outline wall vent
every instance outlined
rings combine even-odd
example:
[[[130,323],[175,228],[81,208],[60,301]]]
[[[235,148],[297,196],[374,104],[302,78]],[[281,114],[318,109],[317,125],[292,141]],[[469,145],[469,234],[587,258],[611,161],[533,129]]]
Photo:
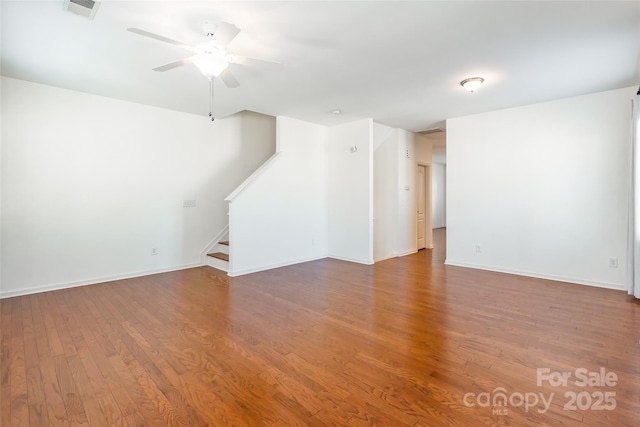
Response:
[[[64,9],[75,14],[85,17],[89,19],[93,19],[95,15],[100,4],[100,1],[88,0],[64,0],[63,5]]]

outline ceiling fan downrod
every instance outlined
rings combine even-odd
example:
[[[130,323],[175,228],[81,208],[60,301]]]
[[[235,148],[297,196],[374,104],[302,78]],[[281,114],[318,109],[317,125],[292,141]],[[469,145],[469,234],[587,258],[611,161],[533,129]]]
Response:
[[[214,121],[213,110],[214,90],[214,79],[210,78],[210,88],[209,109],[209,116],[211,119],[211,121]]]

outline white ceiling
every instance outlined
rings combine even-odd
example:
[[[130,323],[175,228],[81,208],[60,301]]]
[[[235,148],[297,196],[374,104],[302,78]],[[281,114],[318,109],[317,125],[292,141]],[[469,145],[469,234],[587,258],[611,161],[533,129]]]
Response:
[[[192,65],[161,73],[150,69],[191,55],[189,51],[127,32],[126,27],[136,27],[188,43],[201,40],[204,21],[233,23],[243,30],[228,48],[231,52],[284,62],[283,71],[261,71],[231,66],[242,87],[228,90],[220,81],[216,83],[215,115],[220,118],[245,109],[272,115],[284,115],[328,125],[369,117],[383,124],[415,131],[442,126],[447,118],[590,93],[638,84],[638,55],[640,51],[640,1],[620,2],[565,1],[561,2],[415,1],[295,1],[289,2],[103,1],[93,21],[62,10],[62,1],[6,1],[0,1],[2,18],[2,75],[206,116],[208,109],[208,80]],[[458,82],[470,76],[483,76],[487,82],[474,94],[466,93]],[[327,113],[335,108],[344,111],[340,117]]]

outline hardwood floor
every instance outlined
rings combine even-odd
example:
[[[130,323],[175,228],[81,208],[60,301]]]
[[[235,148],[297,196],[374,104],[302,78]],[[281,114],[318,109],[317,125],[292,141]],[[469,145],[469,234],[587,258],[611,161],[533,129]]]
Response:
[[[640,303],[622,292],[445,266],[443,230],[436,232],[436,249],[367,266],[327,259],[236,278],[207,267],[1,300],[0,426],[103,426],[226,425],[447,426],[509,425],[518,426],[640,426]],[[614,372],[618,381],[600,386],[577,386],[579,370]],[[572,373],[566,385],[537,384],[537,368]],[[490,405],[502,390],[508,401]]]

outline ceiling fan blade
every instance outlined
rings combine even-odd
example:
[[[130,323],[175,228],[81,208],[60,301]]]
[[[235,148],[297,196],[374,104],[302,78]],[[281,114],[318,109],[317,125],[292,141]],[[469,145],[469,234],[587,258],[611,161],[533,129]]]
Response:
[[[234,38],[240,33],[240,29],[234,25],[225,22],[221,22],[217,27],[211,39],[211,43],[212,45],[221,49],[225,49]]]
[[[127,31],[157,40],[177,46],[188,50],[195,51],[193,47],[178,41],[162,36],[143,30],[136,28],[127,28]]]
[[[224,82],[227,87],[232,88],[238,87],[240,84],[239,82],[227,67],[220,75],[221,78]]]
[[[185,65],[192,63],[192,62],[191,58],[186,58],[178,61],[177,61],[154,68],[153,67],[153,71],[163,72],[166,71]]]
[[[232,54],[230,62],[234,64],[245,65],[251,67],[269,70],[275,71],[279,71],[283,68],[283,64],[280,62],[267,60],[248,57],[245,56]]]

